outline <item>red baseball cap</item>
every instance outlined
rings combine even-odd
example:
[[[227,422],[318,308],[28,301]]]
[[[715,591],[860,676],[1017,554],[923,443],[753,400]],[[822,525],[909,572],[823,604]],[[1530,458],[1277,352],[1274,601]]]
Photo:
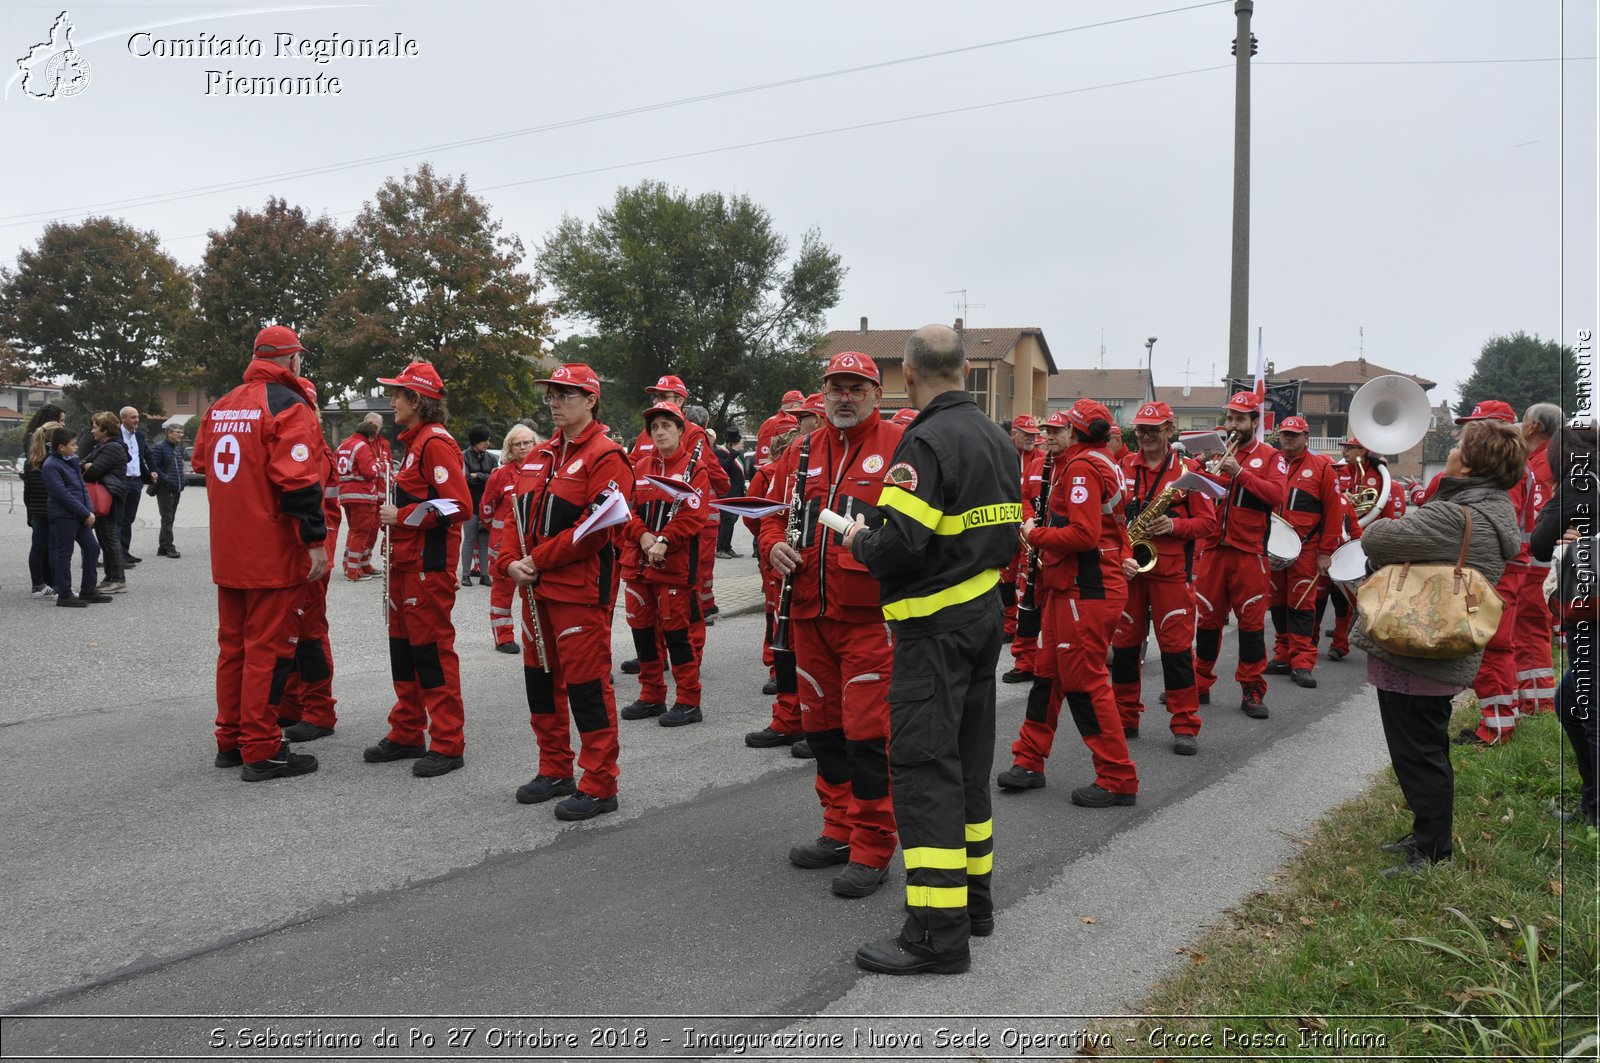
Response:
[[[253,357],[264,358],[274,358],[305,351],[294,329],[279,325],[272,325],[259,330],[254,342]]]
[[[1097,419],[1114,425],[1114,420],[1108,408],[1095,400],[1081,397],[1064,413],[1070,425],[1086,433],[1090,430],[1091,423]]]
[[[1066,429],[1071,427],[1067,410],[1057,410],[1049,415],[1044,423],[1045,429]]]
[[[824,381],[830,376],[841,375],[852,375],[866,379],[875,384],[881,384],[881,375],[873,359],[861,352],[847,351],[835,355],[831,358],[823,376]]]
[[[1341,442],[1341,447],[1350,446],[1357,446],[1366,449],[1365,444],[1361,443],[1354,435],[1348,437]]]
[[[1460,425],[1479,420],[1494,420],[1509,423],[1515,423],[1517,419],[1513,410],[1507,403],[1499,400],[1487,400],[1476,404],[1470,414],[1455,418],[1454,423]]]
[[[919,411],[913,408],[906,407],[896,411],[890,419],[890,423],[901,426],[909,425],[919,415]]]
[[[599,379],[590,366],[582,363],[564,363],[555,370],[550,378],[538,379],[534,383],[552,385],[558,385],[575,388],[597,396],[601,394]]]
[[[1260,411],[1262,405],[1260,397],[1252,391],[1241,391],[1233,395],[1224,408],[1248,413]]]
[[[684,416],[680,408],[675,404],[667,402],[657,402],[644,410],[642,414],[643,423],[648,431],[653,417],[660,414],[664,414],[673,418],[679,425],[680,429],[684,427],[686,423]]]
[[[1030,415],[1021,415],[1014,418],[1011,427],[1026,434],[1036,435],[1040,433],[1040,428],[1037,419]]]
[[[687,388],[683,381],[677,375],[662,375],[655,384],[645,390],[650,391],[665,391],[677,394],[683,398],[687,399]]]
[[[1309,434],[1309,427],[1307,423],[1302,417],[1295,415],[1289,415],[1278,426],[1278,431],[1303,434]]]
[[[810,414],[820,417],[826,417],[826,408],[820,393],[815,393],[805,398],[797,413]]]
[[[429,397],[440,398],[444,396],[445,386],[439,374],[428,361],[416,361],[409,364],[401,374],[394,378],[378,378],[378,382],[390,386],[404,388]]]
[[[805,394],[798,390],[789,390],[784,393],[780,405],[780,412],[791,412],[803,404],[805,399]]]
[[[1162,402],[1153,402],[1142,405],[1134,416],[1132,423],[1136,426],[1157,426],[1174,421],[1174,416],[1168,403]]]

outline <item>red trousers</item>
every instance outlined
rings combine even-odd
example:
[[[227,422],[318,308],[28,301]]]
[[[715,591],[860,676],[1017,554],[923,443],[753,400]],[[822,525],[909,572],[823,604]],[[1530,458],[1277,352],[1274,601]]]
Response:
[[[889,734],[888,692],[892,663],[892,644],[886,625],[817,618],[792,621],[803,731],[816,759],[816,791],[823,810],[823,836],[851,845],[851,861],[879,868],[886,867],[896,848],[896,828],[889,788],[887,749]]]
[[[1520,714],[1525,715],[1553,711],[1556,680],[1552,665],[1552,619],[1543,590],[1544,581],[1550,571],[1549,566],[1533,563],[1525,569],[1518,587],[1516,624],[1513,635]]]
[[[297,667],[289,677],[278,713],[278,720],[305,721],[320,727],[331,728],[336,727],[336,701],[332,695],[333,665],[326,609],[327,594],[332,567],[322,579],[306,585],[304,599],[298,611],[300,622],[296,651]]]
[[[1011,654],[1016,668],[1022,672],[1034,673],[1038,642],[1037,638],[1025,638],[1018,634],[1016,628],[1016,608],[1014,603],[1007,611],[1006,634],[1011,637]],[[1017,563],[1017,574],[1013,585],[1014,591],[1013,603],[1020,602],[1025,599],[1028,583],[1028,570],[1025,560]],[[1042,595],[1042,590],[1035,593]]]
[[[1117,794],[1137,794],[1138,782],[1106,667],[1109,638],[1125,601],[1120,598],[1091,600],[1050,593],[1043,604],[1036,676],[1018,739],[1011,745],[1015,765],[1041,773],[1052,748],[1063,700],[1092,756],[1096,785]]]
[[[489,608],[490,627],[496,646],[516,642],[515,626],[512,611],[513,599],[516,589],[514,582],[508,578],[494,580],[490,587]],[[490,556],[491,567],[499,551],[494,545],[495,539],[491,537]]]
[[[1170,729],[1174,735],[1198,735],[1201,725],[1193,663],[1196,612],[1193,588],[1183,579],[1156,579],[1141,574],[1129,582],[1129,594],[1112,637],[1111,684],[1123,728],[1138,728],[1143,710],[1139,654],[1150,626],[1154,626],[1161,659]]]
[[[348,527],[343,566],[347,578],[354,579],[372,567],[372,555],[379,528],[377,503],[342,503]]]
[[[1195,650],[1198,693],[1207,695],[1216,681],[1215,663],[1220,651],[1221,634],[1230,610],[1238,619],[1239,660],[1234,677],[1244,691],[1263,697],[1266,691],[1264,676],[1266,659],[1264,632],[1267,599],[1270,589],[1270,572],[1264,553],[1248,553],[1226,543],[1206,550],[1199,563],[1195,591],[1199,610]]]
[[[776,603],[771,602],[766,613],[766,636],[764,641],[765,655],[769,662],[778,690],[771,707],[771,719],[768,726],[774,731],[786,735],[799,735],[802,731],[802,727],[795,658],[793,652],[780,652],[772,650],[771,643],[776,625]]]
[[[1316,660],[1316,614],[1318,574],[1316,546],[1312,544],[1303,550],[1287,569],[1270,572],[1271,586],[1269,606],[1276,632],[1272,659],[1289,663],[1292,669],[1314,670]]]
[[[712,613],[716,608],[713,581],[714,568],[716,561],[716,543],[718,522],[713,519],[697,537],[698,560],[698,594],[701,618]]]
[[[288,678],[296,666],[296,641],[299,631],[299,609],[307,590],[303,584],[290,587],[246,590],[218,587],[218,658],[216,670],[216,740],[220,752],[239,751],[247,763],[269,759],[279,751],[283,741],[277,713]]]
[[[574,754],[571,745],[571,729],[577,727],[580,746],[576,764],[583,772],[577,789],[600,799],[615,797],[618,787],[618,738],[614,691],[611,682],[611,637],[612,607],[537,600],[537,605],[550,671],[541,670],[532,638],[533,626],[525,595],[519,595],[525,630],[523,658],[528,707],[539,754],[538,774],[563,778],[573,776]]]
[[[640,700],[656,704],[667,704],[665,674],[669,665],[675,689],[674,703],[686,706],[701,705],[700,653],[690,632],[693,626],[690,596],[696,593],[692,587],[640,581],[629,581],[624,589],[625,617],[632,634],[639,664]]]
[[[1476,733],[1485,743],[1496,744],[1510,741],[1514,733],[1519,700],[1518,695],[1517,668],[1514,645],[1517,617],[1518,595],[1526,566],[1508,565],[1495,587],[1505,604],[1500,623],[1495,635],[1486,648],[1472,686],[1479,703],[1481,721]]]
[[[464,754],[464,712],[452,614],[457,588],[453,564],[443,571],[429,572],[410,570],[389,572],[389,642],[391,671],[396,700],[389,714],[389,741],[403,745],[429,745],[432,750],[450,758]]]

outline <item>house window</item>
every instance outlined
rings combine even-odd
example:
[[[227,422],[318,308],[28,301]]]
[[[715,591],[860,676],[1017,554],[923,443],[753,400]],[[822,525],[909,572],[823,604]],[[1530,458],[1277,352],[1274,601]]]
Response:
[[[989,367],[982,367],[969,369],[967,380],[967,390],[971,392],[978,407],[987,416],[993,416],[991,385],[991,371]]]
[[[176,391],[175,398],[175,405],[180,408],[187,408],[191,403],[191,393],[188,391]]]

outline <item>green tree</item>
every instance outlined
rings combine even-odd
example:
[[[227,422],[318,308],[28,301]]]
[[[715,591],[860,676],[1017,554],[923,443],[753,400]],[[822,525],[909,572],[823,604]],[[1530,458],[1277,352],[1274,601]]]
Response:
[[[1457,384],[1462,396],[1457,407],[1458,415],[1469,413],[1477,402],[1494,399],[1507,402],[1520,417],[1529,405],[1545,401],[1559,404],[1570,413],[1577,396],[1578,368],[1574,350],[1554,340],[1543,340],[1520,331],[1511,335],[1491,337],[1484,345],[1467,381]]]
[[[815,390],[822,362],[812,353],[823,333],[823,314],[837,303],[844,274],[839,258],[812,230],[804,234],[792,263],[784,264],[789,242],[775,231],[770,214],[745,196],[710,193],[694,196],[662,183],[649,181],[619,189],[613,205],[601,209],[592,224],[568,215],[547,238],[539,257],[540,272],[557,290],[556,309],[591,324],[590,361],[627,403],[642,404],[642,389],[666,372],[681,376],[689,388],[691,401],[709,407],[713,426],[725,430],[733,414],[745,413],[758,422],[777,408],[782,393],[789,388]],[[637,420],[613,410],[607,419],[626,433],[637,428]]]
[[[501,235],[484,202],[468,192],[464,179],[438,175],[425,163],[413,174],[386,182],[353,223],[352,232],[359,254],[358,281],[336,298],[316,328],[326,347],[329,378],[365,390],[379,377],[397,374],[408,360],[430,360],[445,379],[452,423],[457,429],[478,421],[511,421],[537,404],[537,361],[549,329],[546,307],[536,300],[537,283],[519,268],[525,253],[519,238]]]
[[[354,279],[358,259],[354,241],[328,218],[308,219],[303,210],[271,197],[260,212],[238,209],[227,230],[212,231],[196,281],[196,312],[180,346],[192,377],[214,395],[221,395],[237,385],[250,358],[254,335],[267,324],[281,324],[296,329],[306,349],[305,372],[327,396],[354,382],[331,378],[319,328],[322,316]]]
[[[39,375],[71,377],[64,394],[70,406],[89,411],[132,405],[151,412],[158,407],[158,389],[176,338],[192,311],[192,282],[184,270],[160,248],[156,234],[137,230],[118,219],[95,217],[76,224],[49,223],[34,249],[21,250],[15,270],[0,268],[0,330],[23,363]]]

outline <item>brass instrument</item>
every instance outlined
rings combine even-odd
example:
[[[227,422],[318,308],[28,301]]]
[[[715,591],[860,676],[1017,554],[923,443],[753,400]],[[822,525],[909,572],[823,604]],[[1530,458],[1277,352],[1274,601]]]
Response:
[[[1150,501],[1128,525],[1128,530],[1131,552],[1139,573],[1144,573],[1153,569],[1157,563],[1158,555],[1153,539],[1148,530],[1157,518],[1161,517],[1181,493],[1174,484],[1169,484]]]
[[[1380,491],[1375,487],[1366,487],[1355,490],[1352,500],[1352,505],[1358,520],[1368,514],[1381,500]],[[1365,465],[1358,457],[1355,461],[1353,486],[1361,484],[1365,478]]]
[[[801,541],[801,527],[810,447],[812,436],[808,434],[802,442],[795,471],[795,479],[785,533],[785,540],[792,548],[799,549]],[[792,569],[782,580],[771,646],[775,653],[791,653],[793,648],[790,644],[790,616],[794,575],[796,570]]]
[[[1233,456],[1243,439],[1238,434],[1230,431],[1222,434],[1228,441],[1223,452],[1206,464],[1206,471],[1213,476],[1218,475],[1217,471],[1221,464]]]

